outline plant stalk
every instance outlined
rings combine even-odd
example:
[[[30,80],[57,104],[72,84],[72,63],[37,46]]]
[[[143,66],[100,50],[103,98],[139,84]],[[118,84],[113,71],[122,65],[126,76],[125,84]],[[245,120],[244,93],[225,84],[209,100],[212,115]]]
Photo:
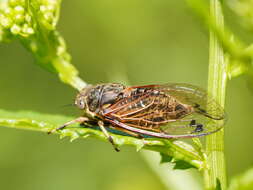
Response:
[[[211,135],[207,136],[206,141],[206,149],[207,161],[208,167],[204,171],[204,181],[206,190],[210,190],[219,189],[219,185],[222,190],[226,190],[226,172],[224,150],[224,128],[218,132]],[[209,64],[208,85],[208,91],[219,104],[224,108],[225,100],[225,96],[227,77],[227,63],[225,59],[223,48],[221,47],[215,34],[211,29],[210,34]],[[224,26],[224,21],[221,4],[220,0],[210,0],[210,13],[212,18],[214,18],[216,26],[222,30],[223,30]]]

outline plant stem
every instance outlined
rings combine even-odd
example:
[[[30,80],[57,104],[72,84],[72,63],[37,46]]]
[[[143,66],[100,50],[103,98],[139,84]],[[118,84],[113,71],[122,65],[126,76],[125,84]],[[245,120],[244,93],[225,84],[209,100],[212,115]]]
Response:
[[[204,177],[205,189],[210,190],[216,189],[217,185],[217,181],[219,181],[222,190],[226,189],[226,170],[225,166],[224,145],[224,129],[212,135],[207,136],[206,141],[206,148],[207,160],[208,168],[204,172]],[[210,31],[210,39],[209,62],[208,90],[208,91],[217,101],[224,108],[225,100],[225,93],[227,78],[227,63],[225,62],[224,53],[222,48],[219,43],[217,38],[214,33],[215,32]],[[221,4],[220,0],[210,0],[210,14],[214,17],[216,26],[223,30],[224,22]]]

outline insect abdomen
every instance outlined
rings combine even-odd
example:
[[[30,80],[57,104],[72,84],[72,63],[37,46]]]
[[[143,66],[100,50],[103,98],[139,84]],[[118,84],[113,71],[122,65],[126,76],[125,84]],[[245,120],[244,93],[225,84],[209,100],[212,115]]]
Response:
[[[132,95],[124,100],[119,107],[120,109],[115,108],[115,111],[112,111],[111,116],[115,117],[126,124],[138,128],[142,128],[152,130],[156,130],[162,125],[169,123],[182,118],[190,113],[191,111],[186,105],[182,104],[174,98],[162,92],[156,91],[146,91],[146,93],[139,93],[133,92]]]

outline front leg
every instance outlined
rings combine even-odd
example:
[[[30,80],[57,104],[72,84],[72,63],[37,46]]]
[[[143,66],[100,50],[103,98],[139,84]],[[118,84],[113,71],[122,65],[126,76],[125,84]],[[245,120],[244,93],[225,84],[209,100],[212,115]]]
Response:
[[[99,120],[101,121],[98,121],[98,124],[100,128],[109,141],[113,146],[116,151],[119,152],[120,151],[117,147],[113,140],[112,136],[110,136],[110,135],[106,129],[105,129],[103,121]]]
[[[58,127],[58,128],[53,129],[48,132],[48,134],[50,134],[62,129],[72,124],[79,123],[81,124],[90,120],[86,117],[80,117],[78,118],[77,118],[64,124],[63,125]]]

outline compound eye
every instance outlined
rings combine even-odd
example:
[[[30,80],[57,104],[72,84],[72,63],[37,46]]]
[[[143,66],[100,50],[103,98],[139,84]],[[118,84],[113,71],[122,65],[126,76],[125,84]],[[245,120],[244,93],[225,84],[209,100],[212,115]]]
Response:
[[[75,104],[76,104],[76,106],[80,109],[84,109],[85,108],[85,104],[83,100],[79,99],[80,100],[77,100]]]
[[[84,107],[84,102],[82,101],[80,101],[79,106],[81,109],[84,109],[85,105]]]

